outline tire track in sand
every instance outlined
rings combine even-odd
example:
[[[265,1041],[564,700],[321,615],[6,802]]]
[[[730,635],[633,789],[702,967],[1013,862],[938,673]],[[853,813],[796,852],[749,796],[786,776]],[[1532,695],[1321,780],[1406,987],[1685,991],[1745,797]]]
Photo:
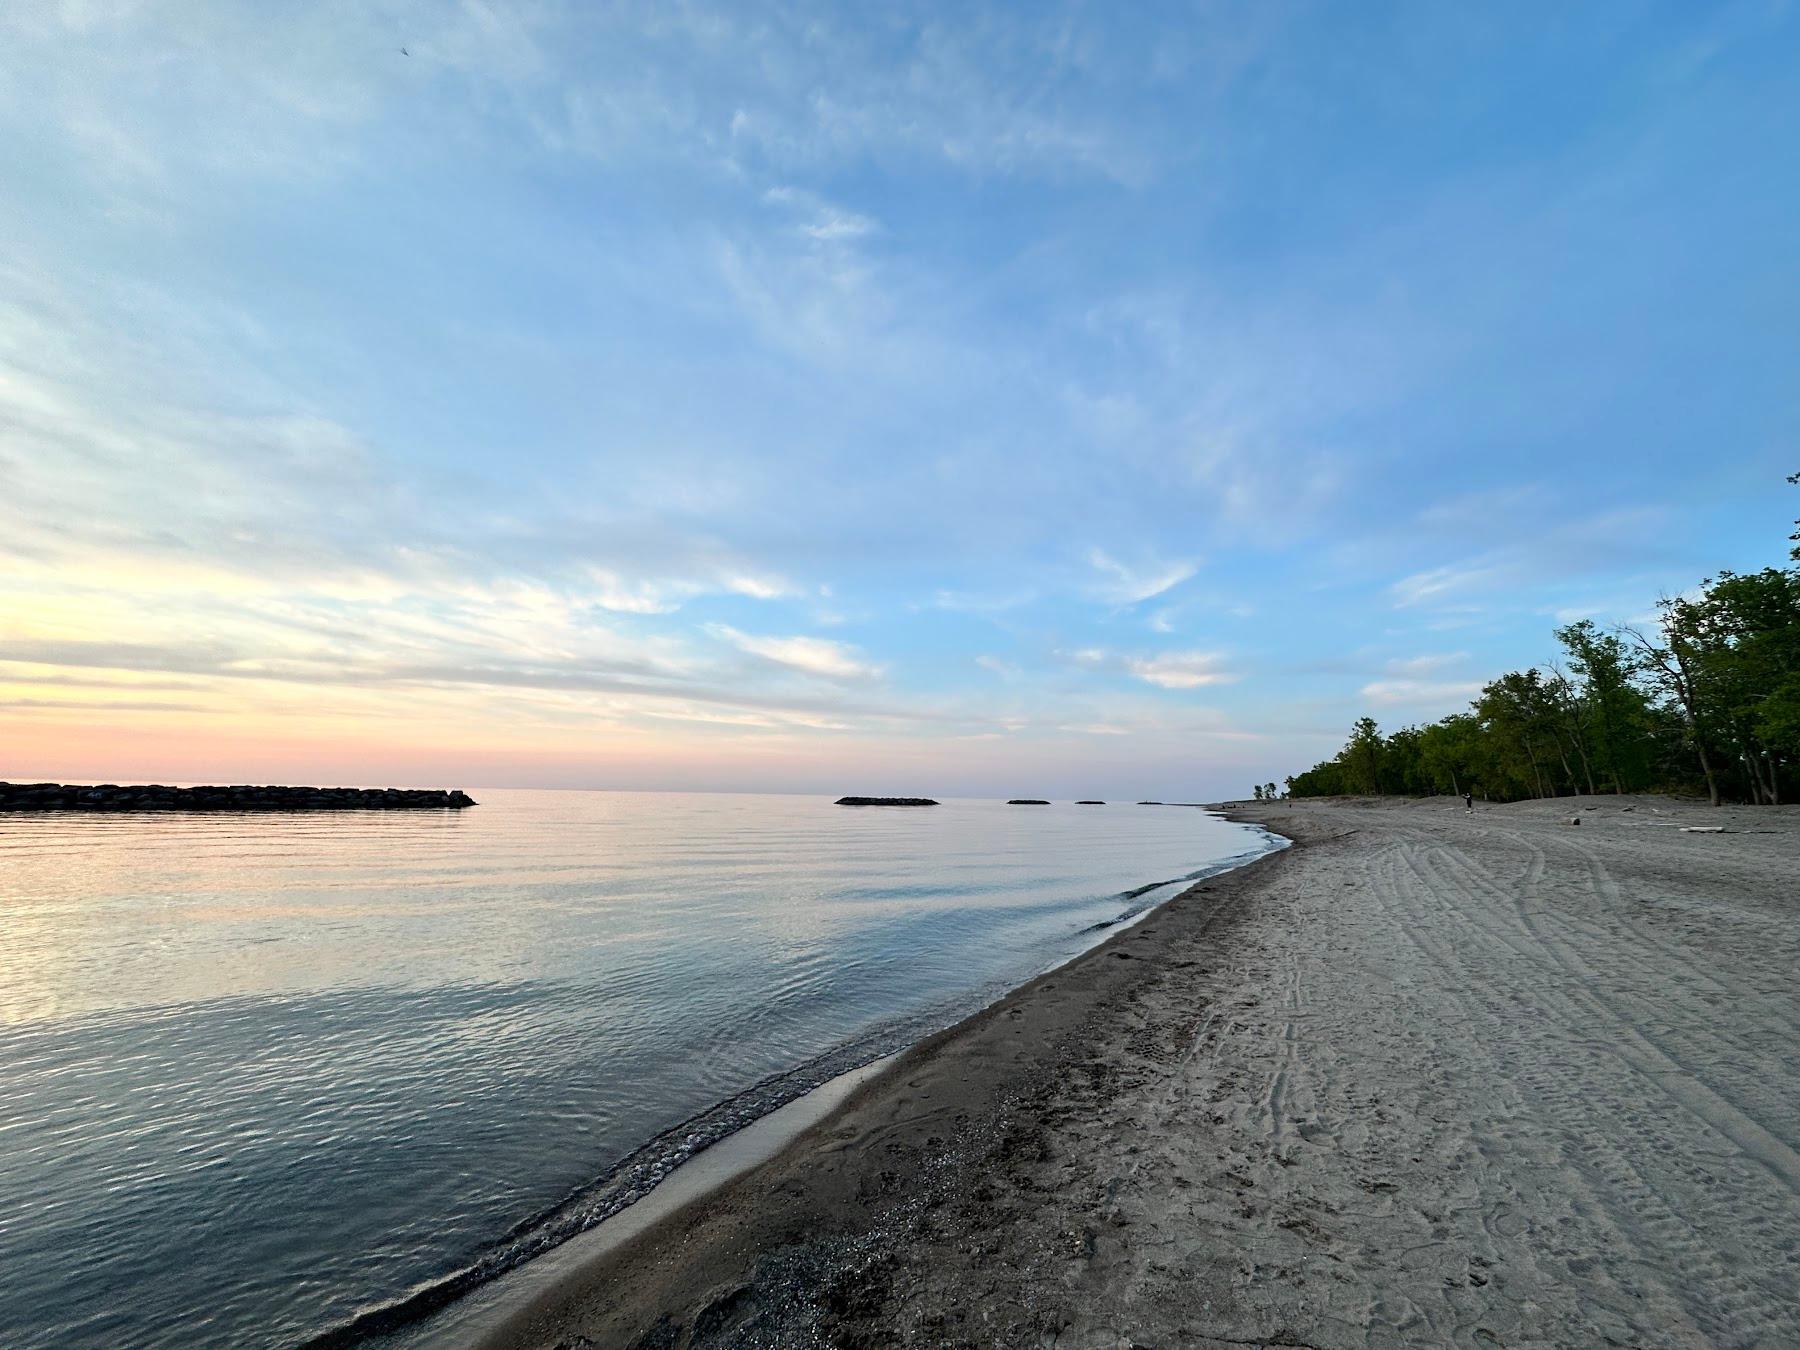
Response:
[[[1429,967],[1446,975],[1440,992],[1482,1030],[1450,1048],[1478,1064],[1491,1083],[1504,1085],[1540,1134],[1557,1136],[1560,1151],[1566,1155],[1574,1090],[1561,1078],[1520,1069],[1539,1056],[1524,1053],[1513,1030],[1520,1018],[1517,995],[1501,998],[1494,992],[1492,976],[1475,966],[1470,944],[1451,945],[1442,934],[1449,932],[1418,906],[1419,898],[1442,899],[1445,908],[1461,913],[1475,899],[1470,889],[1433,880],[1417,868],[1410,845],[1396,841],[1379,861],[1369,893],[1391,929]],[[1551,1233],[1542,1233],[1514,1216],[1539,1210],[1539,1204],[1514,1206],[1499,1198],[1483,1206],[1482,1227],[1501,1247],[1503,1260],[1562,1268],[1553,1283],[1574,1283],[1574,1276],[1585,1275],[1601,1305],[1618,1311],[1639,1305],[1646,1321],[1664,1331],[1667,1343],[1695,1346],[1710,1344],[1705,1309],[1693,1307],[1661,1281],[1644,1284],[1599,1268],[1583,1272],[1560,1260]],[[1587,1168],[1565,1169],[1559,1180],[1571,1192],[1573,1222],[1594,1231],[1586,1241],[1564,1239],[1563,1248],[1607,1250],[1622,1258],[1609,1264],[1630,1270],[1654,1268],[1655,1262],[1603,1195],[1604,1181]],[[1469,1131],[1477,1152],[1491,1172],[1521,1174],[1519,1160],[1507,1158],[1507,1141],[1487,1137],[1470,1121]],[[1491,1190],[1487,1177],[1480,1178],[1485,1199]],[[1643,1326],[1633,1318],[1632,1333]]]
[[[1486,938],[1487,969],[1477,970],[1463,953],[1475,944],[1461,944],[1450,958],[1471,980],[1494,987],[1504,978],[1513,1000],[1530,1006],[1530,1017],[1490,1018],[1490,1035],[1519,1049],[1518,1080],[1548,1111],[1565,1158],[1588,1180],[1593,1195],[1644,1262],[1679,1278],[1660,1281],[1712,1344],[1759,1346],[1769,1334],[1800,1336],[1792,1316],[1772,1317],[1768,1309],[1782,1307],[1784,1291],[1766,1279],[1747,1280],[1726,1257],[1744,1234],[1773,1239],[1783,1230],[1779,1208],[1765,1201],[1749,1214],[1712,1203],[1706,1163],[1673,1162],[1719,1154],[1703,1137],[1710,1130],[1765,1167],[1772,1155],[1781,1176],[1785,1145],[1710,1090],[1652,1043],[1620,1008],[1604,977],[1565,943],[1536,929],[1518,894],[1502,889],[1458,851],[1437,843],[1400,847],[1417,884],[1395,888],[1401,903],[1413,902],[1400,921],[1422,933],[1451,921]],[[1692,1123],[1685,1131],[1627,1086],[1660,1096]],[[1534,856],[1523,883],[1538,887],[1547,873],[1535,844],[1520,840]],[[1627,1078],[1606,1070],[1605,1059],[1614,1059],[1634,1071]],[[1493,968],[1495,947],[1507,953]],[[1734,1194],[1758,1194],[1751,1188],[1734,1188]]]
[[[1499,901],[1517,918],[1517,934],[1533,944],[1567,977],[1560,991],[1569,1004],[1592,1020],[1609,1022],[1620,1042],[1615,1051],[1656,1089],[1728,1139],[1745,1155],[1764,1167],[1791,1192],[1800,1192],[1800,1153],[1711,1085],[1635,1017],[1621,1009],[1618,973],[1600,970],[1591,959],[1633,964],[1646,982],[1661,973],[1657,964],[1631,955],[1628,940],[1595,947],[1584,953],[1567,937],[1544,932],[1524,906],[1525,895],[1502,891],[1454,851],[1439,845],[1433,854],[1464,873],[1469,887]],[[1685,1030],[1712,1043],[1714,1060],[1722,1049],[1742,1055],[1750,1052],[1738,1041],[1722,1035],[1710,1017],[1690,1010],[1683,1020]],[[1675,995],[1664,978],[1656,998],[1666,1012],[1676,1011]],[[1496,935],[1529,957],[1532,951],[1493,929]],[[1536,867],[1526,885],[1540,886],[1545,869]],[[1494,913],[1472,906],[1470,915]],[[1528,844],[1541,859],[1543,852]]]

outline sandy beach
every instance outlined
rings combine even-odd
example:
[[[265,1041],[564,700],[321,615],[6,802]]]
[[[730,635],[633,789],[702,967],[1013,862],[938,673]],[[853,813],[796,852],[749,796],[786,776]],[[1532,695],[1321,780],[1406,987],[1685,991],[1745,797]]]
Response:
[[[1480,806],[1472,818],[1450,800],[1277,803],[1238,811],[1296,841],[1296,847],[1195,887],[1104,945],[905,1054],[767,1164],[685,1208],[516,1308],[489,1347],[887,1345],[1228,1346],[1791,1346],[1800,1340],[1800,808],[1732,809],[1645,796]]]

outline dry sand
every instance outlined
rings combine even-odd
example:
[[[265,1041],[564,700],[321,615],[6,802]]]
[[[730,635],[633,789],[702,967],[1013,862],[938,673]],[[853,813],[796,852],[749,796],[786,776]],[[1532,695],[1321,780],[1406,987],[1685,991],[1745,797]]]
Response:
[[[489,1346],[889,1346],[1800,1346],[1800,809],[1730,810],[1642,797],[1481,807],[1471,819],[1449,801],[1309,803],[1242,810],[1300,845],[1188,892],[1121,936],[908,1053],[771,1162],[673,1216],[519,1308]]]

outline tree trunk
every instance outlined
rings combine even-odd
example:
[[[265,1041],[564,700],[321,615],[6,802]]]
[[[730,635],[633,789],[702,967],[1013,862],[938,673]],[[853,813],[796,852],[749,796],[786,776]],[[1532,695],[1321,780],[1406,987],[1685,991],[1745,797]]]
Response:
[[[1695,727],[1695,741],[1699,760],[1708,788],[1711,804],[1714,808],[1721,806],[1721,798],[1713,768],[1703,739]]]
[[[1760,758],[1754,749],[1747,749],[1744,754],[1745,766],[1752,785],[1754,805],[1772,804],[1770,795],[1761,770]]]
[[[1570,731],[1570,740],[1576,751],[1578,759],[1582,766],[1589,796],[1596,795],[1592,771],[1585,745],[1586,738],[1583,733],[1582,719],[1578,704],[1571,699],[1568,704],[1569,711],[1568,716]],[[1579,785],[1575,784],[1571,773],[1571,784],[1579,791]]]
[[[1580,761],[1582,765],[1587,786],[1588,795],[1593,796],[1598,795],[1595,786],[1591,765],[1582,742],[1577,739],[1576,747]]]
[[[1753,752],[1751,756],[1751,770],[1767,805],[1778,805],[1778,784],[1772,756],[1766,751],[1759,754]],[[1766,778],[1763,776],[1766,768]]]
[[[1553,738],[1559,759],[1564,770],[1566,780],[1571,788],[1571,795],[1578,795],[1579,789],[1579,784],[1574,775],[1567,754],[1560,737]]]
[[[1753,756],[1749,751],[1743,751],[1740,756],[1750,785],[1750,797],[1752,805],[1762,805],[1764,796],[1763,783]]]
[[[1670,650],[1679,678],[1675,681],[1677,694],[1681,701],[1693,736],[1700,764],[1707,783],[1711,805],[1716,808],[1721,805],[1721,798],[1714,769],[1707,751],[1704,726],[1700,717],[1698,703],[1680,641],[1671,640]]]
[[[1615,795],[1623,795],[1623,787],[1618,765],[1619,756],[1616,731],[1611,717],[1608,712],[1606,703],[1602,701],[1598,706],[1598,719],[1600,723],[1600,742],[1597,749],[1604,751],[1604,773],[1610,773]]]

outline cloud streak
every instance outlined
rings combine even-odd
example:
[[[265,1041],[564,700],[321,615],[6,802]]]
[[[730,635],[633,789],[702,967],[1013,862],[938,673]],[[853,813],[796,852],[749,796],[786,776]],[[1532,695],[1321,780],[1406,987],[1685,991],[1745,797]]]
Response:
[[[842,681],[866,681],[879,678],[885,667],[868,660],[851,644],[809,636],[760,636],[748,634],[723,624],[712,624],[707,629],[713,635],[745,652],[775,664],[804,674]]]
[[[1189,560],[1154,562],[1142,567],[1130,567],[1118,561],[1099,548],[1089,551],[1088,559],[1092,567],[1106,575],[1108,579],[1095,587],[1096,593],[1110,603],[1121,605],[1134,605],[1169,592],[1199,572],[1199,563]]]
[[[1217,653],[1197,651],[1159,653],[1152,656],[1126,658],[1125,666],[1137,679],[1164,689],[1185,690],[1233,682],[1238,677],[1224,668],[1222,656]]]

